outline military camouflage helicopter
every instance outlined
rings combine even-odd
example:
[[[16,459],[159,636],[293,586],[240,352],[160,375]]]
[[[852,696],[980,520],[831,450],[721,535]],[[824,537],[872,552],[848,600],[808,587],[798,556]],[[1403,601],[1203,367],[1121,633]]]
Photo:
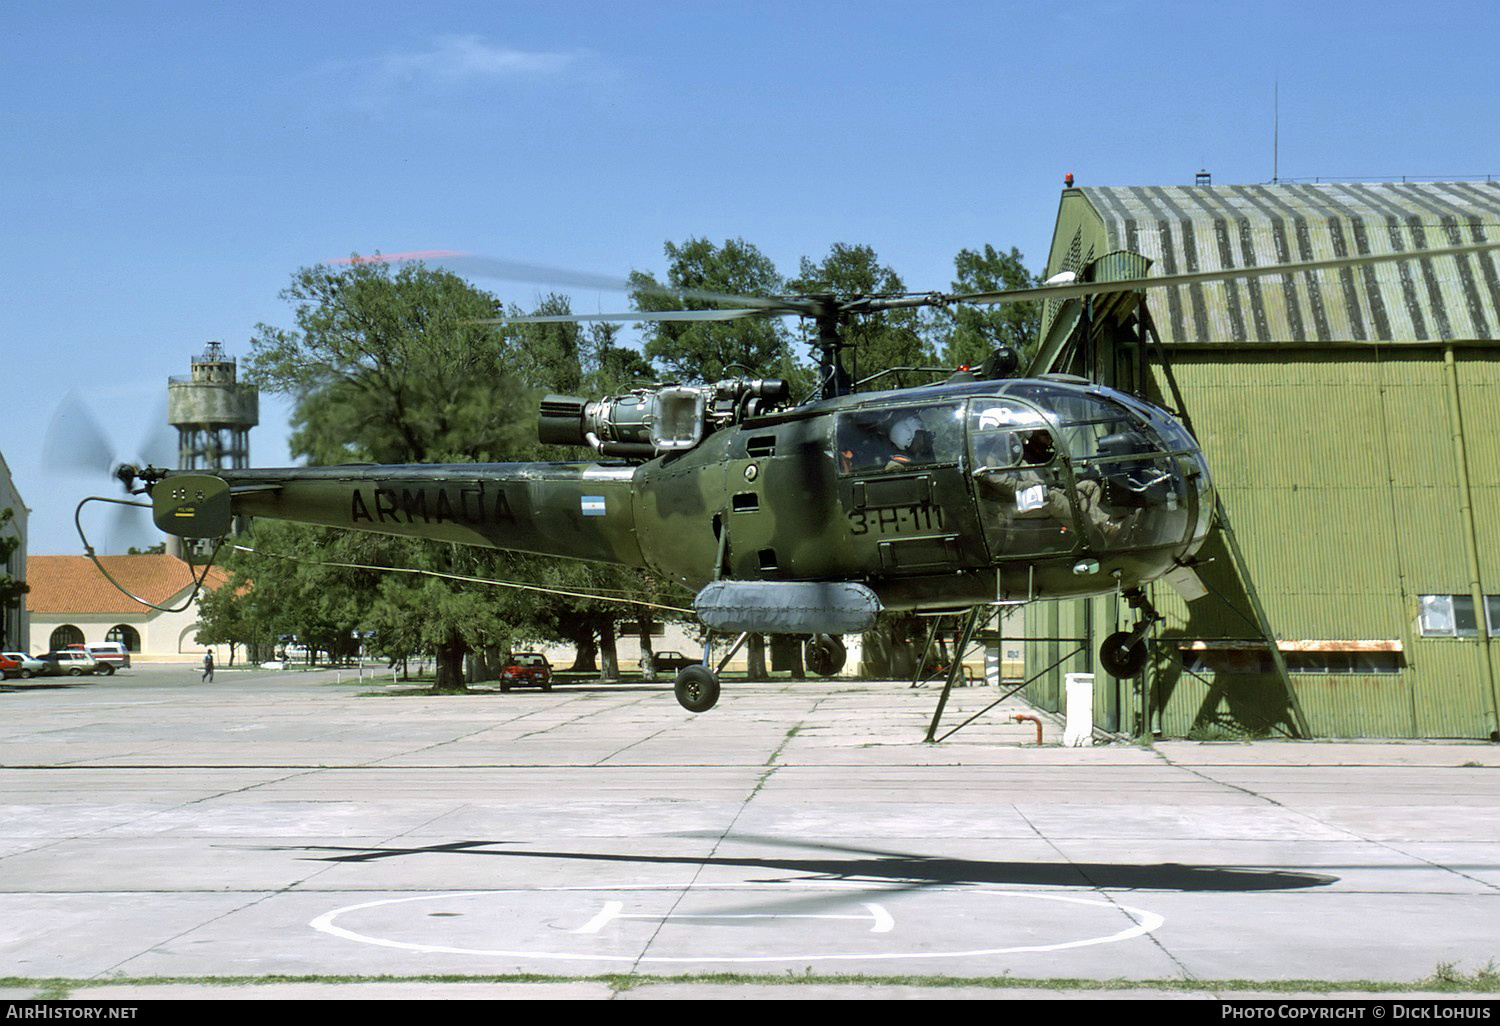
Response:
[[[353,466],[191,472],[124,466],[118,472],[128,489],[151,496],[155,524],[169,534],[198,539],[223,537],[235,517],[261,517],[647,568],[692,590],[698,617],[713,632],[796,635],[806,638],[813,671],[836,673],[845,658],[839,636],[869,629],[882,611],[961,611],[997,602],[1123,594],[1140,617],[1135,627],[1106,639],[1100,661],[1115,676],[1134,676],[1147,659],[1145,636],[1155,616],[1142,586],[1186,573],[1211,527],[1217,501],[1208,466],[1196,441],[1171,413],[1138,397],[1071,376],[1042,373],[1017,378],[1015,356],[999,350],[981,368],[957,371],[939,384],[857,392],[842,361],[842,327],[852,318],[876,311],[958,303],[993,304],[1076,298],[1238,277],[1311,271],[1413,256],[1397,253],[1125,280],[1090,281],[1092,264],[1073,280],[1006,292],[839,299],[828,296],[747,298],[665,289],[721,303],[721,309],[525,318],[513,320],[682,319],[799,316],[818,326],[819,388],[811,399],[794,405],[785,380],[747,378],[643,388],[598,400],[550,395],[540,404],[540,441],[589,448],[593,456],[578,462]],[[717,670],[697,663],[677,673],[675,696],[691,712],[711,709],[721,693]],[[1492,243],[1424,252],[1428,256],[1494,249]]]

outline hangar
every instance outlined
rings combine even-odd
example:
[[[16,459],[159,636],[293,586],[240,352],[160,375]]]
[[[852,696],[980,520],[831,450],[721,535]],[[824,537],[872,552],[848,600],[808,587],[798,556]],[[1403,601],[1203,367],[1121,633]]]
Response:
[[[1124,735],[1216,738],[1266,736],[1500,739],[1496,685],[1500,646],[1500,255],[1406,259],[1370,267],[1262,277],[1047,304],[1042,321],[1039,367],[1138,390],[1186,417],[1206,452],[1222,501],[1223,522],[1198,558],[1207,595],[1188,602],[1159,582],[1150,596],[1165,618],[1153,633],[1152,658],[1137,679],[1116,681],[1093,665],[1102,637],[1134,622],[1122,599],[1032,603],[1026,619],[1030,672],[1055,664],[1027,687],[1033,702],[1058,710],[1066,671],[1095,671],[1095,725]],[[1086,280],[1198,271],[1372,253],[1403,252],[1500,238],[1500,181],[1071,188],[1063,192],[1045,277],[1069,270]]]

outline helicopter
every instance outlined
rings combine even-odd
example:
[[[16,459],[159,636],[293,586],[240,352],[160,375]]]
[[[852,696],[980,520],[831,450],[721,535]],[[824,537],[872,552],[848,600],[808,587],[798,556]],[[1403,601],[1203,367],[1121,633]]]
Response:
[[[1176,415],[1136,395],[1034,366],[1019,376],[1019,358],[1002,346],[979,367],[958,369],[938,383],[859,392],[843,360],[845,325],[864,314],[917,307],[1077,299],[1208,281],[1312,271],[1412,258],[1411,251],[1210,271],[1108,280],[1105,258],[1037,287],[987,293],[868,296],[740,297],[661,287],[674,295],[711,300],[719,309],[504,318],[510,322],[801,317],[817,326],[818,386],[810,398],[794,403],[785,379],[736,377],[705,384],[663,384],[596,399],[551,394],[539,404],[539,441],[588,449],[590,456],[570,462],[334,466],[197,472],[122,465],[116,473],[129,492],[149,495],[157,528],[189,540],[223,538],[236,517],[260,517],[638,567],[678,583],[694,594],[693,609],[710,632],[741,636],[715,669],[699,662],[678,671],[673,690],[683,708],[702,713],[717,704],[722,667],[751,633],[803,636],[814,673],[835,674],[846,659],[840,636],[869,630],[882,612],[960,613],[992,605],[1121,593],[1138,616],[1134,627],[1105,639],[1099,661],[1114,677],[1134,677],[1148,660],[1147,634],[1159,617],[1143,589],[1161,578],[1193,594],[1193,560],[1213,526],[1217,500],[1209,466],[1198,443]],[[1500,242],[1424,250],[1423,257],[1493,250]]]

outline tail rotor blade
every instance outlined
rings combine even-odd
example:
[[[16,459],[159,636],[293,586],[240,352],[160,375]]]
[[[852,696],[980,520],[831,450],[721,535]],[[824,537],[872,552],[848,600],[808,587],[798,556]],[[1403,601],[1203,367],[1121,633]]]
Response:
[[[74,390],[65,396],[54,411],[43,442],[42,455],[46,464],[60,471],[78,474],[110,474],[118,462],[116,450],[105,434],[96,416]]]

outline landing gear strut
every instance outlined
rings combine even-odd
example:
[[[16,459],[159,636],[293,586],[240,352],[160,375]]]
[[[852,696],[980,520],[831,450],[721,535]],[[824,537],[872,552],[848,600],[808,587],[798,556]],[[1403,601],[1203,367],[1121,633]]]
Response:
[[[1163,619],[1138,587],[1124,593],[1131,607],[1137,611],[1140,617],[1134,628],[1128,631],[1118,631],[1108,636],[1101,645],[1099,656],[1100,662],[1106,671],[1116,678],[1129,678],[1138,675],[1144,668],[1149,656],[1149,651],[1146,636],[1153,624]]]

